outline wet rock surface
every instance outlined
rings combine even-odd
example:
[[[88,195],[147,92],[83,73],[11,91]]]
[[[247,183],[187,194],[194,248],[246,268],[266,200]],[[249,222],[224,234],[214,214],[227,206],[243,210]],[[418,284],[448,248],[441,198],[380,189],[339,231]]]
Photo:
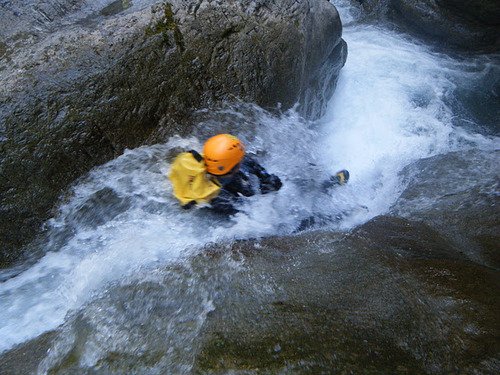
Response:
[[[500,44],[499,36],[500,28],[500,5],[495,1],[484,1],[480,0],[470,1],[466,3],[458,1],[408,1],[392,0],[393,18],[420,34],[434,39],[446,45],[474,51],[498,51]]]
[[[196,363],[200,373],[223,373],[230,369],[246,369],[304,373],[328,372],[425,373],[492,371],[498,364],[498,345],[495,340],[499,300],[495,295],[498,288],[498,273],[469,261],[426,225],[389,217],[383,217],[366,224],[343,239],[333,234],[315,233],[292,239],[267,240],[258,255],[247,259],[248,267],[232,286],[235,292],[229,294],[209,317],[206,327],[207,337]]]
[[[494,52],[499,50],[500,46],[500,4],[496,1],[487,1],[477,0],[465,2],[456,0],[450,1],[416,0],[409,1],[397,0],[351,0],[359,10],[358,18],[367,18],[374,20],[388,19],[394,22],[406,31],[423,38],[439,43],[440,48],[444,47],[469,52]]]
[[[410,183],[393,207],[392,213],[423,222],[430,226],[439,230],[448,242],[459,248],[470,258],[478,263],[498,270],[500,266],[500,254],[498,245],[500,241],[500,212],[498,206],[500,202],[499,195],[500,176],[498,170],[498,163],[500,156],[498,151],[491,152],[477,151],[454,153],[438,156],[420,161],[410,166],[403,172]]]
[[[212,247],[186,264],[150,272],[148,279],[141,282],[112,287],[70,319],[51,340],[50,351],[37,358],[39,370],[62,374],[87,373],[162,372],[175,369],[180,373],[326,373],[330,372],[377,373],[496,373],[499,367],[498,310],[500,306],[498,270],[479,264],[435,230],[421,222],[388,216],[374,218],[351,233],[311,232],[292,237],[239,242],[231,245]],[[26,345],[38,345],[36,340],[0,357],[0,362],[9,359],[12,363]],[[45,340],[38,344],[46,348]]]
[[[1,356],[0,357],[0,367],[2,370],[2,374],[34,374],[36,372],[41,360],[46,356],[56,336],[55,332],[49,332],[28,343],[17,348]]]
[[[192,127],[191,116],[194,109],[215,107],[228,100],[242,100],[254,102],[264,107],[285,109],[300,101],[303,115],[313,117],[320,114],[335,85],[338,73],[346,59],[346,44],[341,38],[341,23],[335,8],[326,1],[302,1],[278,0],[270,2],[252,1],[178,1],[168,3],[150,1],[116,2],[97,9],[97,4],[82,1],[62,2],[3,2],[0,34],[1,108],[0,149],[2,156],[0,163],[0,207],[1,264],[9,264],[20,255],[15,250],[27,242],[50,215],[50,209],[68,184],[95,166],[111,159],[127,148],[165,140],[170,135],[188,133]]]

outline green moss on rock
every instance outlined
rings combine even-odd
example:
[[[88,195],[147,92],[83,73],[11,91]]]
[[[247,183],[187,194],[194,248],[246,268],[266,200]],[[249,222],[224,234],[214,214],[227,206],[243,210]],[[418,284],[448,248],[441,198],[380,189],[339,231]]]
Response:
[[[170,3],[166,3],[162,5],[163,11],[163,15],[161,19],[153,26],[149,26],[146,30],[146,36],[149,36],[161,34],[166,44],[170,45],[169,32],[172,32],[175,43],[179,51],[182,52],[185,50],[185,47],[182,34],[179,28],[178,24],[174,18],[174,14]]]

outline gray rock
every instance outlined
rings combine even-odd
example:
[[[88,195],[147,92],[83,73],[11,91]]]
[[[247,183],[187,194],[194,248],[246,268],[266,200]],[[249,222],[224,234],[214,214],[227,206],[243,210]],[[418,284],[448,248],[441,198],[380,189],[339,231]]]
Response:
[[[8,375],[35,374],[40,362],[46,355],[51,346],[53,341],[56,336],[55,332],[52,331],[39,336],[37,339],[31,341],[24,345],[20,345],[19,347],[1,355],[0,356],[0,366],[3,375]]]
[[[484,1],[480,0],[469,1],[451,0],[351,0],[354,7],[360,10],[356,17],[359,21],[375,22],[388,20],[394,22],[399,26],[413,34],[438,43],[441,47],[468,52],[491,52],[498,51],[500,44],[500,2],[493,0]]]
[[[140,281],[110,287],[98,298],[71,316],[58,331],[23,345],[0,357],[0,363],[9,364],[7,375],[25,367],[20,360],[29,348],[34,354],[30,366],[53,374],[166,373],[206,374],[315,373],[498,373],[498,310],[500,306],[498,271],[474,262],[438,232],[424,223],[387,216],[376,218],[350,233],[311,232],[296,236],[239,242],[210,248],[185,263],[147,272]]]
[[[70,2],[55,1],[35,2],[1,2],[0,30],[0,102],[0,219],[0,264],[9,263],[19,256],[15,250],[32,238],[67,185],[92,168],[120,154],[124,149],[160,141],[173,134],[187,134],[193,125],[190,119],[194,109],[218,106],[229,100],[250,101],[267,108],[289,108],[299,101],[299,110],[306,116],[315,117],[321,113],[334,88],[339,71],[346,59],[346,44],[341,38],[341,23],[335,8],[325,0],[224,1],[180,0],[163,3],[152,1],[116,1],[99,10],[94,2],[75,0]]]
[[[479,264],[500,270],[500,254],[497,247],[500,242],[499,204],[500,200],[498,195],[500,180],[498,169],[499,151],[492,152],[472,150],[467,152],[455,152],[421,160],[406,168],[403,174],[408,182],[408,186],[391,209],[392,214],[421,221],[439,230],[442,235],[462,252]]]
[[[269,239],[261,242],[257,251],[244,244],[240,248],[247,256],[243,273],[235,277],[214,310],[209,316],[204,332],[204,342],[196,363],[197,373],[219,374],[246,369],[267,373],[398,373],[489,372],[497,366],[498,345],[491,346],[498,319],[494,314],[499,305],[499,297],[494,297],[499,273],[470,261],[437,232],[423,224],[391,217],[378,217],[347,236],[317,232],[290,238]],[[273,349],[279,342],[282,350],[276,354]]]
[[[477,0],[468,2],[423,0],[411,1],[391,0],[391,8],[393,12],[393,18],[405,24],[422,35],[433,38],[448,47],[457,47],[469,51],[495,51],[500,47],[500,6],[498,1],[487,1]]]

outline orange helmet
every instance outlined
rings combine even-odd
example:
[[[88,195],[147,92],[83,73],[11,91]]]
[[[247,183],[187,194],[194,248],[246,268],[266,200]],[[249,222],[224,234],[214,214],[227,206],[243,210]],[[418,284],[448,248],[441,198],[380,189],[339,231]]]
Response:
[[[244,146],[238,138],[228,134],[220,134],[210,138],[205,142],[203,150],[204,158],[208,173],[216,175],[223,175],[229,172],[243,159],[245,152]]]

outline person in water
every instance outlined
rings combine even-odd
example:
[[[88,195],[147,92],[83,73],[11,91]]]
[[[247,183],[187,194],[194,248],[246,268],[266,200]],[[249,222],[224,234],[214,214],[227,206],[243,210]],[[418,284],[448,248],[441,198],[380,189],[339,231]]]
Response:
[[[243,143],[235,136],[228,134],[220,134],[210,138],[205,142],[202,155],[194,150],[179,154],[172,164],[169,176],[173,186],[174,194],[184,208],[190,208],[198,204],[208,204],[214,211],[230,215],[239,212],[235,207],[243,197],[249,197],[258,193],[265,194],[279,190],[282,185],[280,178],[273,174],[268,173],[256,160],[246,153]]]
[[[235,214],[239,211],[235,208],[243,197],[249,197],[258,193],[265,194],[277,191],[282,187],[282,181],[278,176],[268,173],[256,160],[246,153],[243,143],[235,136],[228,134],[219,134],[208,139],[205,143],[203,149],[203,155],[194,150],[179,154],[172,163],[169,175],[172,184],[174,195],[179,201],[182,207],[187,209],[199,204],[208,204],[216,212],[229,215]],[[323,184],[324,189],[337,184],[342,184],[346,182],[349,176],[347,171],[341,171]]]

